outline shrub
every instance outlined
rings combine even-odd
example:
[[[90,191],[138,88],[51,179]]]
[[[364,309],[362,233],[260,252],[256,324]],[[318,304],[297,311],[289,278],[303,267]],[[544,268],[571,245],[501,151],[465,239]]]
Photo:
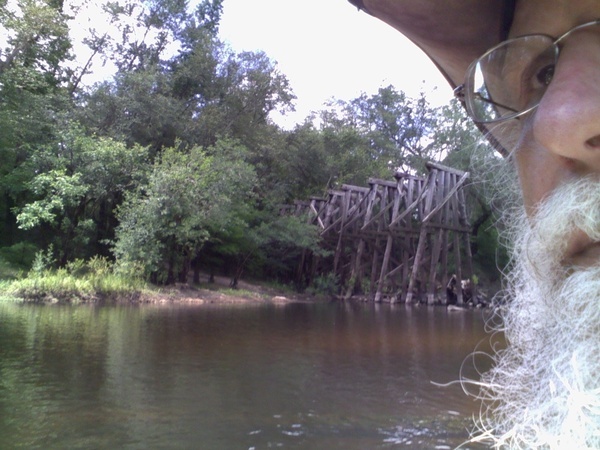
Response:
[[[340,289],[338,277],[333,273],[329,273],[327,274],[321,275],[315,278],[307,290],[307,292],[316,295],[337,295]]]
[[[17,270],[27,270],[31,267],[36,255],[38,249],[34,244],[25,242],[20,242],[11,246],[0,248],[0,259]]]

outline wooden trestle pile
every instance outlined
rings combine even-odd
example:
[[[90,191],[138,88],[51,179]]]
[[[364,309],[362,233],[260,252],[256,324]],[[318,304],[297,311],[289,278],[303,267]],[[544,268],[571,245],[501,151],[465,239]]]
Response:
[[[427,302],[427,304],[444,303],[446,298],[446,287],[453,274],[458,281],[472,276],[472,262],[469,238],[470,234],[464,189],[469,173],[432,163],[428,163],[428,177],[420,177],[398,172],[394,181],[370,179],[368,187],[344,185],[338,190],[330,190],[327,199],[311,198],[310,202],[295,202],[294,214],[307,214],[307,219],[320,227],[324,245],[331,249],[333,261],[305,256],[299,266],[299,275],[308,281],[317,273],[322,274],[332,270],[344,288],[344,298],[359,295],[376,302]],[[459,281],[458,302],[463,303],[462,292]]]

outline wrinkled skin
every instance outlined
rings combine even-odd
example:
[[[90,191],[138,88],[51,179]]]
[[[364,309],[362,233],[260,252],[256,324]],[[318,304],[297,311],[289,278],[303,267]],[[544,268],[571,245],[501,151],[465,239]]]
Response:
[[[530,215],[534,213],[537,204],[563,183],[571,182],[585,176],[600,173],[600,25],[575,34],[565,41],[554,77],[539,106],[524,128],[515,155],[525,205]],[[512,36],[533,33],[541,33],[558,36],[576,25],[600,18],[600,2],[572,0],[554,1],[529,0],[518,4],[511,32]],[[568,245],[564,263],[582,265],[588,265],[598,261],[600,248],[580,232],[567,237]]]

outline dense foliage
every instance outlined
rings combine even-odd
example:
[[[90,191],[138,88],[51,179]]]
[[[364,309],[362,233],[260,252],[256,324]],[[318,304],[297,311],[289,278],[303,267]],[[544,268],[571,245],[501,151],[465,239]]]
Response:
[[[292,110],[295,97],[286,78],[264,52],[235,53],[217,37],[223,0],[203,0],[193,8],[187,0],[132,0],[106,1],[101,10],[113,31],[76,27],[74,20],[90,5],[64,0],[3,0],[0,17],[0,277],[18,277],[18,270],[27,271],[45,254],[46,265],[62,269],[76,262],[108,257],[122,273],[135,274],[157,283],[185,282],[189,273],[224,271],[235,281],[244,270],[290,282],[301,251],[320,252],[318,231],[297,218],[278,216],[279,205],[321,194],[344,183],[364,185],[369,177],[389,178],[397,168],[422,174],[426,161],[446,159],[454,166],[469,170],[477,136],[455,104],[439,109],[431,108],[423,97],[413,100],[391,86],[353,100],[334,102],[292,130],[281,129],[270,118],[271,113]],[[474,190],[474,221],[482,231],[491,211]],[[115,71],[93,85],[85,80],[110,66]],[[494,236],[487,236],[493,245],[480,245],[481,250],[495,252]]]

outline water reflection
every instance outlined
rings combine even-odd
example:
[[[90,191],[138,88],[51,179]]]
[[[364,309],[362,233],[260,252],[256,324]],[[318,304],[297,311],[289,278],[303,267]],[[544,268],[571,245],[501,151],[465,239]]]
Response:
[[[0,303],[0,448],[173,448],[244,449],[287,448],[302,449],[453,448],[467,437],[466,429],[477,406],[457,386],[441,389],[430,383],[456,380],[461,362],[484,337],[481,311],[449,312],[442,308],[407,308],[403,306],[351,304],[296,304],[283,305],[98,307],[24,306]]]

